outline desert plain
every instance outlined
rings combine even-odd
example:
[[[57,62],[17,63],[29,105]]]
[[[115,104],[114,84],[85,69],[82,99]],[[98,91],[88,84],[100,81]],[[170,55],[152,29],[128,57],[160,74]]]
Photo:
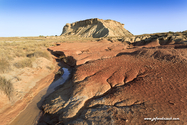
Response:
[[[178,125],[187,124],[187,37],[187,31],[158,33],[150,34],[134,35],[124,28],[124,24],[113,20],[105,20],[94,18],[96,19],[89,19],[65,25],[60,36],[19,37],[0,37],[0,44],[0,123],[3,125],[12,124],[16,125],[16,119],[28,106],[32,102],[34,97],[41,91],[52,83],[58,80],[63,73],[62,68],[67,68],[70,72],[69,77],[64,84],[59,86],[47,96],[43,100],[37,107],[41,112],[34,123],[28,123],[26,124],[47,125],[137,125],[148,125],[152,124],[159,125]],[[26,121],[24,118],[20,121]]]

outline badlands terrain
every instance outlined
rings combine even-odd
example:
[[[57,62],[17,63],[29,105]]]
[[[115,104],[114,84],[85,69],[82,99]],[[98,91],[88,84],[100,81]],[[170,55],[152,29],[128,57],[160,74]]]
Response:
[[[63,75],[62,67],[68,68],[70,72],[69,78],[64,84],[57,87],[54,92],[50,93],[38,107],[41,111],[38,119],[33,123],[26,124],[47,125],[137,125],[148,125],[152,124],[159,125],[183,125],[187,124],[187,59],[187,31],[177,32],[172,32],[138,35],[134,35],[124,28],[124,24],[113,20],[104,20],[95,18],[77,22],[70,24],[69,23],[64,26],[61,36],[53,36],[0,38],[0,72],[0,122],[2,125],[11,124],[17,124],[15,120],[19,115],[39,92],[46,87],[59,78],[59,72]],[[168,120],[152,119],[155,118],[168,118]],[[26,121],[24,118],[20,121]]]

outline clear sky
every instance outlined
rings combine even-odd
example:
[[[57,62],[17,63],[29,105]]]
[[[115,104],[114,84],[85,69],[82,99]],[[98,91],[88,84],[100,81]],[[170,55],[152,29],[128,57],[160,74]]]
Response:
[[[147,33],[163,32],[174,31],[174,32],[187,30],[187,0],[0,0],[0,37],[23,36],[37,36],[42,35],[47,36],[56,35],[60,35],[62,31],[63,26],[67,23],[71,23],[77,21],[91,18],[110,19],[118,21],[125,24],[124,28],[125,28],[135,35]]]

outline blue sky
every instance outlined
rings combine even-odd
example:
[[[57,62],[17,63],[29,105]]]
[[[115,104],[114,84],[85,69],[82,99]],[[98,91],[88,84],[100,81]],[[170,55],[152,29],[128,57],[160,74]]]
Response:
[[[0,0],[0,37],[23,36],[37,36],[42,35],[47,36],[56,35],[60,35],[62,31],[63,27],[66,23],[70,23],[81,20],[92,18],[108,19],[112,19],[120,22],[125,24],[124,28],[125,28],[135,35],[147,33],[163,32],[174,31],[174,32],[187,30],[187,0]]]

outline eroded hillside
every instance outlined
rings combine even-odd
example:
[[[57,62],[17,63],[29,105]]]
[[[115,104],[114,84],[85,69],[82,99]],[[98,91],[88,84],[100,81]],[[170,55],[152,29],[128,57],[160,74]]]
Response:
[[[133,36],[129,31],[124,28],[124,24],[122,24],[119,22],[112,20],[104,20],[96,18],[92,19],[89,19],[81,21],[80,21],[73,23],[70,24],[68,23],[64,26],[63,31],[61,35],[64,36],[72,36],[89,37],[98,38],[102,37],[117,36]]]

